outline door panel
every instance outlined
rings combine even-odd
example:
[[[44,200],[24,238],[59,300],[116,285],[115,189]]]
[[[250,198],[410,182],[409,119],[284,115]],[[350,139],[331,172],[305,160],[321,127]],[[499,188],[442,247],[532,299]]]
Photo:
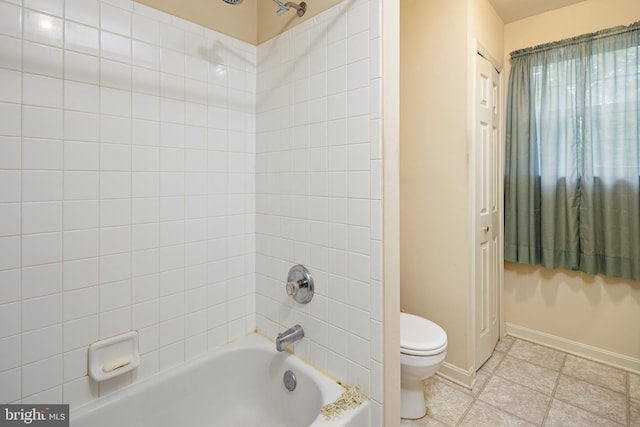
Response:
[[[475,319],[476,359],[476,368],[480,367],[491,355],[499,337],[499,261],[499,169],[498,165],[499,135],[499,75],[489,61],[477,55],[475,147],[475,238],[475,293],[476,315]]]

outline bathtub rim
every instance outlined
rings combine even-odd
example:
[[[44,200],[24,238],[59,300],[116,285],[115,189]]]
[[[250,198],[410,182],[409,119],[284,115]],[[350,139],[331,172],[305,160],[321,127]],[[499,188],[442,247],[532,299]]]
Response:
[[[179,377],[186,372],[197,369],[222,355],[242,349],[256,349],[276,353],[274,342],[259,332],[254,331],[231,341],[212,350],[187,360],[181,364],[166,370],[138,380],[135,379],[120,390],[113,392],[106,396],[98,398],[86,403],[70,408],[70,425],[73,427],[73,422],[75,418],[90,416],[92,412],[97,411],[111,404],[116,404],[120,401],[134,396],[139,392],[158,384],[175,379],[179,381]],[[294,368],[304,369],[317,383],[322,395],[322,405],[335,401],[345,389],[339,381],[310,362],[287,350],[287,361],[292,364]],[[311,424],[312,427],[329,426],[337,427],[351,425],[352,419],[361,417],[363,411],[369,411],[370,402],[367,398],[359,407],[353,408],[327,420],[319,412]],[[135,375],[135,370],[131,375]]]

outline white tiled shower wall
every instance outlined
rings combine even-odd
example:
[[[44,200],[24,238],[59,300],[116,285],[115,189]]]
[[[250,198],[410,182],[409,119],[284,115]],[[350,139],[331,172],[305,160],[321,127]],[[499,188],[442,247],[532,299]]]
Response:
[[[298,322],[305,326],[306,338],[294,350],[322,369],[349,383],[360,384],[373,401],[373,425],[381,425],[382,367],[380,25],[379,0],[348,0],[257,48],[128,0],[0,0],[0,402],[84,403],[134,380],[166,369],[256,328],[271,337]],[[92,341],[131,329],[141,331],[142,364],[137,374],[98,388],[86,378],[86,347]],[[284,290],[285,275],[294,262],[307,265],[316,279],[316,296],[308,306],[295,306]]]
[[[348,0],[258,47],[256,175],[256,222],[257,322],[259,330],[272,337],[297,323],[305,328],[306,338],[294,346],[296,352],[330,374],[348,383],[360,385],[373,402],[372,425],[381,425],[382,380],[382,339],[381,114],[381,64],[380,3],[376,0]],[[284,284],[289,267],[298,263],[308,266],[315,280],[316,295],[308,305],[299,305],[286,295]]]
[[[132,329],[139,329],[142,364],[135,376],[139,378],[161,371],[255,329],[255,137],[256,47],[127,0],[0,0],[0,402],[84,403],[134,380],[133,375],[96,387],[86,376],[87,344]]]

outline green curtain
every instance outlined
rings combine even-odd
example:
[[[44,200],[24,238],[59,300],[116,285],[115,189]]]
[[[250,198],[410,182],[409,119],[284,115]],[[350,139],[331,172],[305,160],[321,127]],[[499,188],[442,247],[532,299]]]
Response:
[[[640,280],[640,85],[640,22],[627,27],[619,27],[554,43],[513,52],[507,112],[505,183],[505,260],[542,265],[548,268],[564,268]]]

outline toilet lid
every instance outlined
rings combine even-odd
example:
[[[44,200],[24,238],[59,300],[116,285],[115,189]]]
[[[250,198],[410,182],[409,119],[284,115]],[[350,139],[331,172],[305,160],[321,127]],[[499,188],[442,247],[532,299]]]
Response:
[[[447,343],[447,337],[445,332],[440,326],[433,322],[424,318],[414,315],[406,313],[400,313],[400,341],[401,353],[420,356],[426,356],[440,353],[446,349]]]

